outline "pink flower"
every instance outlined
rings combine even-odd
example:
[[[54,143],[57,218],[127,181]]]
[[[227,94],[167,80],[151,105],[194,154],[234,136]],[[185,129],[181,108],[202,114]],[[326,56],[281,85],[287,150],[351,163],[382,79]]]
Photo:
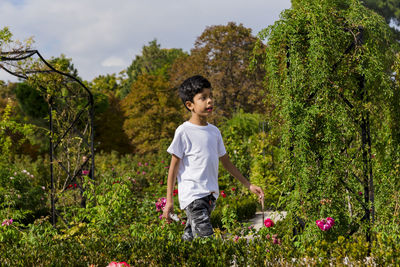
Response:
[[[335,223],[334,219],[330,217],[325,218],[327,219],[317,220],[316,219],[316,223],[319,228],[323,231],[328,231]]]
[[[281,240],[280,242],[280,239],[276,238],[279,236],[276,234],[275,233],[272,237],[273,244],[280,244]]]
[[[88,175],[89,174],[89,170],[82,170],[82,174],[84,175]]]
[[[137,174],[140,174],[140,171],[137,171]]]
[[[142,163],[140,162],[139,161],[138,166],[142,166]]]
[[[363,194],[360,190],[358,193],[359,196],[362,196]]]
[[[13,223],[13,219],[12,218],[10,219],[6,219],[2,222],[2,226],[8,226],[12,224]]]
[[[221,196],[224,198],[226,198],[226,195],[224,191],[221,191]]]
[[[111,264],[110,262],[108,266],[107,264],[107,267],[130,267],[130,265],[128,263],[124,262],[111,262]]]
[[[182,225],[185,225],[187,223],[184,221],[182,221]]]
[[[166,166],[163,168],[168,169],[169,169],[169,166]]]
[[[142,171],[142,175],[145,175],[147,173],[144,171]]]
[[[164,164],[166,162],[163,160],[160,162]]]
[[[270,227],[274,226],[274,222],[269,218],[268,218],[266,219],[265,219],[264,223],[265,227],[269,228]]]
[[[146,166],[150,165],[146,162],[145,165]]]
[[[235,236],[234,241],[237,242],[238,241],[240,237],[239,236]]]
[[[156,210],[159,211],[163,210],[166,204],[166,198],[162,197],[164,198],[159,198],[155,205],[156,205]]]

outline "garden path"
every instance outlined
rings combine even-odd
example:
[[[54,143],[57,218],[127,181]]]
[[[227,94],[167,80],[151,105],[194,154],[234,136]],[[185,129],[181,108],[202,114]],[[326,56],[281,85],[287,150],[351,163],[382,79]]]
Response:
[[[281,220],[286,217],[287,212],[285,211],[264,211],[264,219],[270,218],[275,223],[280,220]],[[251,224],[257,231],[263,227],[264,225],[262,214],[261,210],[260,212],[256,212],[255,216],[251,219],[247,221],[251,223]]]

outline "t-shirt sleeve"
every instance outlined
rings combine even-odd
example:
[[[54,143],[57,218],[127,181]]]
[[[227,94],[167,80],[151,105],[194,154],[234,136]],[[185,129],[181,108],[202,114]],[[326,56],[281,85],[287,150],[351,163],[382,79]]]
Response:
[[[219,130],[218,131],[218,157],[221,157],[225,155],[226,154],[226,150],[223,142],[222,136]]]
[[[167,152],[172,155],[173,154],[179,158],[182,159],[184,153],[185,147],[184,148],[185,143],[183,139],[183,132],[178,128],[175,132],[175,134],[172,142],[169,147],[168,146]]]

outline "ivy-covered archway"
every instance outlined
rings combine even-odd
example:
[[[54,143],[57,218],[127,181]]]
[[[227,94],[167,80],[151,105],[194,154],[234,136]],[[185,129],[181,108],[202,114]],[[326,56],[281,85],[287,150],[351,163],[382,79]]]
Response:
[[[357,0],[299,0],[292,1],[293,7],[281,13],[281,19],[260,33],[261,40],[269,40],[265,52],[268,89],[277,106],[276,114],[282,136],[283,164],[282,174],[287,192],[284,202],[289,213],[288,220],[288,234],[294,229],[297,238],[310,241],[318,239],[336,238],[340,235],[350,236],[357,232],[366,233],[366,241],[371,241],[371,230],[376,221],[384,222],[388,216],[384,211],[384,206],[391,201],[386,194],[398,194],[396,187],[400,179],[399,174],[389,168],[398,162],[396,150],[400,149],[393,140],[391,133],[397,110],[393,109],[393,99],[395,88],[391,69],[394,62],[397,45],[392,39],[390,30],[384,19],[365,7]],[[325,219],[332,216],[335,220],[335,227],[328,231],[321,231],[316,224],[317,220]]]

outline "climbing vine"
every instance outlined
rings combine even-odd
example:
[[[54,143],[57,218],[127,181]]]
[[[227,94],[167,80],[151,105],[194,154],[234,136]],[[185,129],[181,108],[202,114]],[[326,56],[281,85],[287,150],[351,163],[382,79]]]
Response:
[[[275,113],[282,135],[284,184],[286,189],[285,204],[289,214],[289,231],[308,239],[320,238],[323,234],[314,223],[321,218],[331,217],[335,218],[335,225],[330,231],[331,236],[344,235],[348,236],[360,231],[366,233],[368,241],[371,237],[371,228],[376,220],[380,218],[379,202],[383,195],[377,195],[381,182],[388,174],[377,168],[386,158],[391,156],[385,149],[390,140],[387,124],[391,119],[392,101],[394,89],[391,73],[391,68],[397,47],[393,41],[389,28],[382,17],[364,7],[358,0],[338,0],[334,1],[322,0],[293,1],[292,8],[284,11],[277,22],[260,33],[260,39],[269,41],[265,52],[265,66],[267,73],[267,87],[277,106]],[[391,178],[400,180],[398,175]]]

